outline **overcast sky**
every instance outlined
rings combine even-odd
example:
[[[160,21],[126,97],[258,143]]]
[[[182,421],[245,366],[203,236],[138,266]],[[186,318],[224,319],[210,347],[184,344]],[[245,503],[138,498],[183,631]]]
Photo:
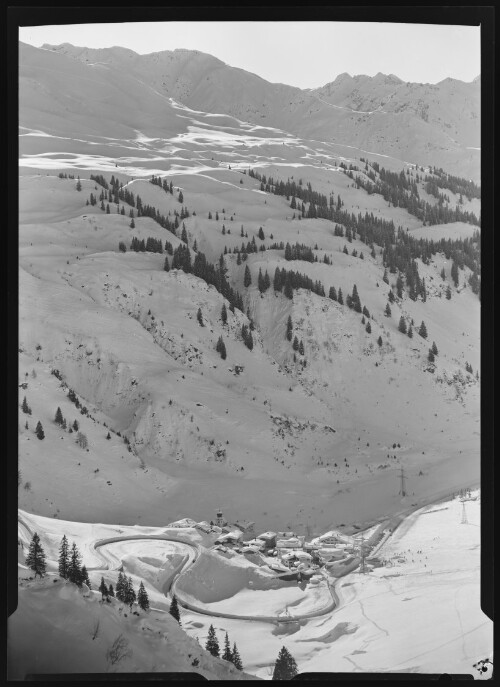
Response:
[[[422,83],[436,83],[447,77],[470,81],[480,73],[480,27],[408,24],[324,22],[216,22],[174,22],[95,24],[25,27],[19,27],[19,40],[40,47],[45,43],[54,44],[66,43],[93,48],[123,46],[142,54],[179,48],[194,49],[211,54],[232,66],[243,68],[268,80],[305,88],[315,88],[334,80],[341,73],[374,75],[379,72],[395,75],[406,81]]]

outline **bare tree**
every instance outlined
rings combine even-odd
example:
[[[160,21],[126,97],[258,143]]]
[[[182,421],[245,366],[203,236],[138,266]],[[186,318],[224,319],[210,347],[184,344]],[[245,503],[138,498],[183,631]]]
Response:
[[[111,666],[112,666],[120,662],[124,659],[132,655],[132,651],[129,647],[129,643],[128,639],[123,636],[123,634],[119,634],[116,638],[111,646],[106,653],[106,659]]]
[[[77,440],[76,440],[78,444],[81,448],[86,449],[88,446],[88,442],[87,438],[85,434],[79,431],[77,435]]]

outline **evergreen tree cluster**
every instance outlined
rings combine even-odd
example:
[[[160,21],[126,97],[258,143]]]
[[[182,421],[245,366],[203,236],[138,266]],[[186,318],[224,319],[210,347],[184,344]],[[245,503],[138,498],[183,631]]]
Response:
[[[91,590],[91,585],[86,567],[81,562],[81,555],[74,541],[70,550],[69,545],[66,535],[63,535],[60,546],[59,551],[58,567],[60,577],[74,583],[80,588],[84,582]]]
[[[62,429],[66,430],[67,426],[67,424],[66,420],[63,416],[60,407],[58,407],[55,415],[54,422],[59,425],[60,425]]]
[[[115,589],[115,595],[118,600],[132,608],[133,603],[135,603],[137,599],[136,593],[133,587],[133,583],[131,577],[128,577],[120,571],[118,575],[118,578]]]
[[[481,188],[476,184],[470,180],[458,177],[448,174],[441,168],[437,169],[435,166],[432,171],[433,177],[426,175],[425,180],[427,182],[432,182],[435,187],[439,189],[448,189],[453,193],[459,195],[465,195],[469,201],[473,198],[481,199]],[[432,195],[437,195],[433,193]]]
[[[224,650],[221,658],[231,663],[239,670],[243,670],[243,666],[239,652],[235,643],[233,643],[233,648],[231,649],[228,633],[226,631],[224,642]],[[220,657],[220,646],[213,625],[210,625],[205,645],[205,649],[212,655],[216,657]]]
[[[169,217],[162,214],[152,205],[143,204],[141,197],[135,195],[112,175],[109,186],[103,177],[92,177],[106,189],[104,197],[101,201],[101,209],[104,210],[104,199],[108,199],[113,202],[118,206],[121,201],[128,204],[133,208],[137,208],[137,216],[149,217],[161,226],[175,235],[181,221],[191,215],[186,207],[182,206],[180,213],[174,209],[174,220],[169,219]],[[182,191],[179,195],[179,201],[183,202]],[[164,187],[165,181],[157,184]],[[109,214],[109,203],[105,211]],[[124,207],[121,214],[125,214]],[[129,216],[133,217],[133,210]],[[155,181],[151,183],[157,183],[155,176]],[[170,192],[170,185],[167,190]]]
[[[258,288],[260,293],[264,293],[269,289],[271,284],[269,275],[268,274],[267,269],[264,275],[263,276],[262,271],[260,267],[259,269],[258,280]]]
[[[335,222],[334,235],[343,236],[345,228],[348,241],[357,238],[371,247],[374,258],[374,244],[384,247],[384,263],[393,274],[398,270],[403,273],[407,273],[412,260],[420,258],[425,264],[429,264],[431,257],[437,253],[443,252],[447,259],[454,258],[459,267],[468,266],[472,272],[469,282],[474,293],[480,295],[480,256],[481,244],[479,231],[474,231],[473,236],[465,239],[442,239],[438,241],[412,238],[400,225],[397,230],[393,221],[374,216],[373,213],[355,214],[341,210],[344,204],[339,195],[336,200],[331,193],[329,201],[326,196],[314,192],[309,182],[306,188],[289,180],[285,184],[281,181],[275,181],[250,170],[248,175],[261,181],[261,189],[279,195],[294,195],[302,200],[302,217],[315,216]],[[403,194],[405,198],[414,186],[406,178],[403,172],[399,174],[386,171],[376,163],[370,164],[389,188],[393,186],[399,190],[396,195]],[[433,224],[458,221],[456,211],[443,209],[439,215],[433,206],[426,204],[426,216],[420,218],[428,224]],[[470,213],[463,213],[459,211],[460,220],[480,225],[480,220]],[[346,164],[340,163],[345,172],[350,174],[359,168],[351,166],[349,171]],[[304,201],[317,206],[315,210],[306,212]],[[415,286],[415,297],[421,294]],[[369,172],[375,180],[375,172]],[[413,194],[413,198],[419,197]]]
[[[226,277],[227,269],[224,265],[223,255],[219,261],[219,265],[215,266],[207,261],[205,254],[200,251],[196,254],[193,263],[191,263],[191,255],[188,247],[182,243],[173,252],[172,268],[176,269],[180,269],[187,273],[191,273],[204,281],[208,284],[213,285],[216,289],[230,303],[230,309],[238,308],[243,313],[243,300],[240,294],[231,287]]]
[[[245,324],[243,324],[241,329],[241,333],[242,339],[245,345],[249,350],[253,350],[253,339],[251,331],[249,327]]]
[[[344,169],[344,173],[355,181],[356,186],[365,189],[369,194],[376,193],[382,195],[385,201],[397,207],[406,208],[409,213],[415,216],[426,224],[431,225],[461,221],[480,226],[480,220],[472,212],[464,211],[457,205],[454,210],[444,205],[444,197],[441,193],[441,202],[434,206],[420,198],[417,185],[417,180],[410,180],[404,172],[397,173],[386,170],[377,163],[372,164],[367,162],[378,175],[378,179],[372,171],[354,176],[354,171],[361,171],[358,167],[350,165],[350,170]]]
[[[285,248],[285,252],[284,256],[286,261],[295,260],[301,260],[309,262],[317,262],[317,258],[314,254],[312,249],[308,246],[303,244],[296,243],[295,245],[291,245],[287,242]]]
[[[320,296],[325,296],[325,292],[322,283],[318,280],[314,281],[308,276],[292,270],[287,270],[283,268],[276,267],[273,283],[273,287],[275,291],[283,292],[287,298],[292,299],[294,290],[302,288],[315,293]]]
[[[144,252],[163,253],[163,248],[161,239],[157,239],[153,237],[149,237],[145,240],[143,239],[139,239],[134,236],[131,241],[130,250],[137,252]]]
[[[160,176],[156,177],[153,174],[150,181],[153,185],[157,185],[161,187],[164,191],[173,195],[173,184],[171,180],[168,184],[166,177],[162,180]],[[182,202],[182,200],[179,201]]]
[[[348,294],[346,298],[346,305],[350,308],[355,310],[356,312],[361,313],[363,309],[362,308],[356,284],[354,284],[352,294]]]
[[[98,174],[96,175],[90,174],[90,179],[101,185],[104,189],[108,190],[110,188],[109,187],[108,183],[104,177],[104,176]]]

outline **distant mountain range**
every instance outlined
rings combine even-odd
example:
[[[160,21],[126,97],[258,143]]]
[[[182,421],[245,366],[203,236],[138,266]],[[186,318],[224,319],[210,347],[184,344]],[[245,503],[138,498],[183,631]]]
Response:
[[[116,112],[117,126],[121,120],[129,122],[140,119],[144,130],[175,126],[168,111],[170,97],[192,109],[229,115],[257,125],[282,129],[300,137],[352,145],[370,152],[390,155],[406,161],[439,166],[449,172],[478,180],[480,171],[480,77],[468,83],[448,78],[437,84],[406,83],[394,75],[354,76],[344,73],[321,88],[304,90],[283,84],[273,84],[251,73],[227,65],[215,57],[198,51],[178,50],[141,55],[124,48],[89,49],[65,43],[57,46],[45,44],[41,49],[21,44],[20,59],[21,94],[28,75],[33,77],[30,88],[50,88],[58,70],[73,82],[64,88],[86,93],[85,86],[90,78],[106,90],[105,84],[122,89],[124,111]],[[90,93],[92,110],[97,118],[109,117],[106,98],[103,92],[98,104]],[[137,98],[143,98],[140,112],[125,113]],[[54,88],[53,95],[57,101],[64,96]],[[74,114],[77,120],[82,111],[76,106]],[[72,103],[66,99],[65,107],[71,112]],[[21,119],[26,115],[21,100]],[[51,67],[39,69],[48,61]]]

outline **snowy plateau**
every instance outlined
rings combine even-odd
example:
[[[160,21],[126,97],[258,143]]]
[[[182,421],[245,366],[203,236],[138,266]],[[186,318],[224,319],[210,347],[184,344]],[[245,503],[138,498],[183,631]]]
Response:
[[[192,50],[140,56],[123,49],[90,50],[67,45],[36,48],[20,43],[19,105],[19,278],[18,607],[8,622],[8,675],[16,681],[38,673],[196,672],[209,679],[271,679],[279,651],[285,645],[301,672],[467,673],[482,679],[474,664],[492,657],[492,623],[480,608],[480,194],[475,116],[480,86],[448,80],[426,90],[390,77],[343,77],[314,92],[273,84]],[[116,588],[119,572],[148,593],[148,610],[98,592],[102,580]],[[60,574],[59,551],[63,536],[77,545],[88,581],[76,585]],[[26,560],[36,532],[46,557],[46,573],[37,576]],[[221,656],[226,633],[239,650],[243,670]],[[211,626],[221,646],[220,658],[205,648]],[[180,607],[180,624],[169,612],[174,595]],[[447,116],[453,127],[443,134],[440,115]],[[117,637],[125,650],[116,658]]]

